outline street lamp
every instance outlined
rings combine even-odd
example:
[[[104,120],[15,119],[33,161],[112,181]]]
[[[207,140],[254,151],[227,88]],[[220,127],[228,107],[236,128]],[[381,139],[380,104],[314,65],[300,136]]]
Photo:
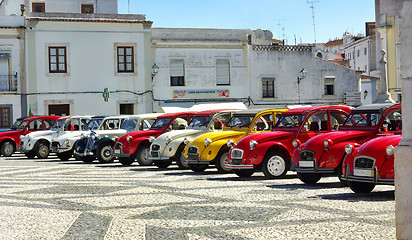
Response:
[[[152,67],[152,74],[151,72],[152,79],[152,81],[157,74],[159,70],[159,66],[156,64],[155,63]]]
[[[305,77],[306,79],[307,73],[307,72],[303,67],[302,70],[301,70],[297,79],[298,87],[298,103],[302,102],[301,101],[300,98],[300,83]]]

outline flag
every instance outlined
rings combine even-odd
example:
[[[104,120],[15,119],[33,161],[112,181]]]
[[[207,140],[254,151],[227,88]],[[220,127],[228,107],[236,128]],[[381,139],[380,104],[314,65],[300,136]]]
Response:
[[[34,115],[31,108],[29,110],[29,116],[34,116]]]

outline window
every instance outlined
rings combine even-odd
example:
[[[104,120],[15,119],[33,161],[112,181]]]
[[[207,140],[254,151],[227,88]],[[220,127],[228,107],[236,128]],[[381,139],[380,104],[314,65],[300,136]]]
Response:
[[[48,105],[49,116],[50,115],[54,115],[63,116],[70,115],[70,105],[68,104],[54,104],[52,105]]]
[[[118,48],[117,46],[118,65],[118,72],[134,72],[134,62],[133,47],[129,46],[119,46]]]
[[[11,112],[11,108],[9,107],[0,107],[0,128],[7,128],[11,126],[11,118],[10,114]]]
[[[132,103],[130,104],[120,104],[120,112],[121,116],[122,114],[133,115],[134,113],[134,104]]]
[[[262,78],[262,97],[265,98],[274,98],[275,96],[275,87],[274,89],[275,79],[273,78]]]
[[[93,4],[82,4],[81,7],[81,13],[85,13],[87,14],[94,13],[94,8]]]
[[[32,12],[43,12],[44,14],[45,10],[45,3],[32,3]]]
[[[333,76],[326,76],[324,82],[324,95],[334,95],[334,89],[335,77]]]
[[[367,55],[367,48],[365,46],[364,51],[364,55]]]
[[[228,59],[219,59],[217,60],[216,61],[216,81],[217,85],[230,85],[230,64]]]
[[[183,59],[172,59],[170,63],[170,74],[171,86],[185,86],[184,75],[184,63]]]
[[[30,131],[34,131],[43,130],[43,126],[42,119],[35,119],[37,120],[32,120],[34,121],[30,122],[28,129]]]
[[[66,47],[49,47],[49,72],[52,73],[67,73],[66,54]]]
[[[361,56],[360,55],[360,50],[357,50],[357,57]]]

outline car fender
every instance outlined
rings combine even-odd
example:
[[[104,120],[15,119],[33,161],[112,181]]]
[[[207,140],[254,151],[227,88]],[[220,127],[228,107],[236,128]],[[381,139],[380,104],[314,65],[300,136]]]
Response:
[[[7,141],[9,141],[13,143],[15,148],[17,147],[15,146],[19,147],[18,146],[15,140],[14,139],[14,138],[7,136],[3,136],[5,137],[1,137],[0,140],[0,146]]]
[[[358,146],[358,144],[352,142],[346,141],[347,142],[342,142],[335,144],[331,147],[329,147],[327,151],[323,151],[321,157],[318,161],[318,166],[321,168],[334,168],[338,167],[339,163],[343,160],[346,154],[345,151],[345,146],[349,144],[353,145]]]
[[[227,139],[223,139],[211,143],[208,147],[205,148],[201,154],[200,159],[202,160],[213,161],[216,157],[220,151],[221,149],[225,148],[227,143]]]
[[[100,145],[108,142],[109,143],[112,145],[114,145],[115,141],[112,138],[108,137],[103,137],[101,138],[96,141],[95,142],[93,146],[93,150],[96,150]]]
[[[167,156],[171,157],[175,156],[178,148],[183,144],[184,138],[178,138],[176,139],[165,145],[165,146],[162,153],[163,156]],[[171,149],[170,151],[168,150]]]

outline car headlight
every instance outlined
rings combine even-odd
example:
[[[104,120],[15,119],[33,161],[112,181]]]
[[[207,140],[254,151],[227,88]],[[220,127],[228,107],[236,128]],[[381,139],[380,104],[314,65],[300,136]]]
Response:
[[[63,143],[63,145],[69,145],[69,140],[67,138]]]
[[[212,142],[212,140],[208,138],[207,137],[204,141],[205,147],[208,147]]]
[[[186,138],[184,138],[183,142],[186,146],[189,142],[190,141]]]
[[[332,140],[328,139],[326,139],[325,138],[324,143],[325,148],[328,148],[332,146],[333,144]]]
[[[167,143],[170,143],[172,140],[173,139],[169,136],[167,136],[166,139]]]
[[[232,148],[235,144],[236,143],[232,140],[230,138],[227,142],[227,146],[230,148]]]
[[[129,135],[126,137],[127,143],[130,143],[133,139],[133,137]]]
[[[258,144],[258,142],[254,140],[252,140],[249,142],[250,150],[253,150]]]
[[[392,156],[394,154],[394,150],[395,148],[391,145],[389,145],[386,149],[386,153],[388,156]]]
[[[300,140],[298,139],[294,139],[292,142],[293,147],[296,148],[300,146],[301,144]]]
[[[354,146],[350,144],[349,144],[345,146],[345,150],[346,154],[351,154],[353,152],[354,148]]]
[[[150,144],[151,143],[155,141],[156,138],[154,136],[150,136],[149,139]]]
[[[81,138],[87,138],[87,135],[85,133],[81,133]]]

